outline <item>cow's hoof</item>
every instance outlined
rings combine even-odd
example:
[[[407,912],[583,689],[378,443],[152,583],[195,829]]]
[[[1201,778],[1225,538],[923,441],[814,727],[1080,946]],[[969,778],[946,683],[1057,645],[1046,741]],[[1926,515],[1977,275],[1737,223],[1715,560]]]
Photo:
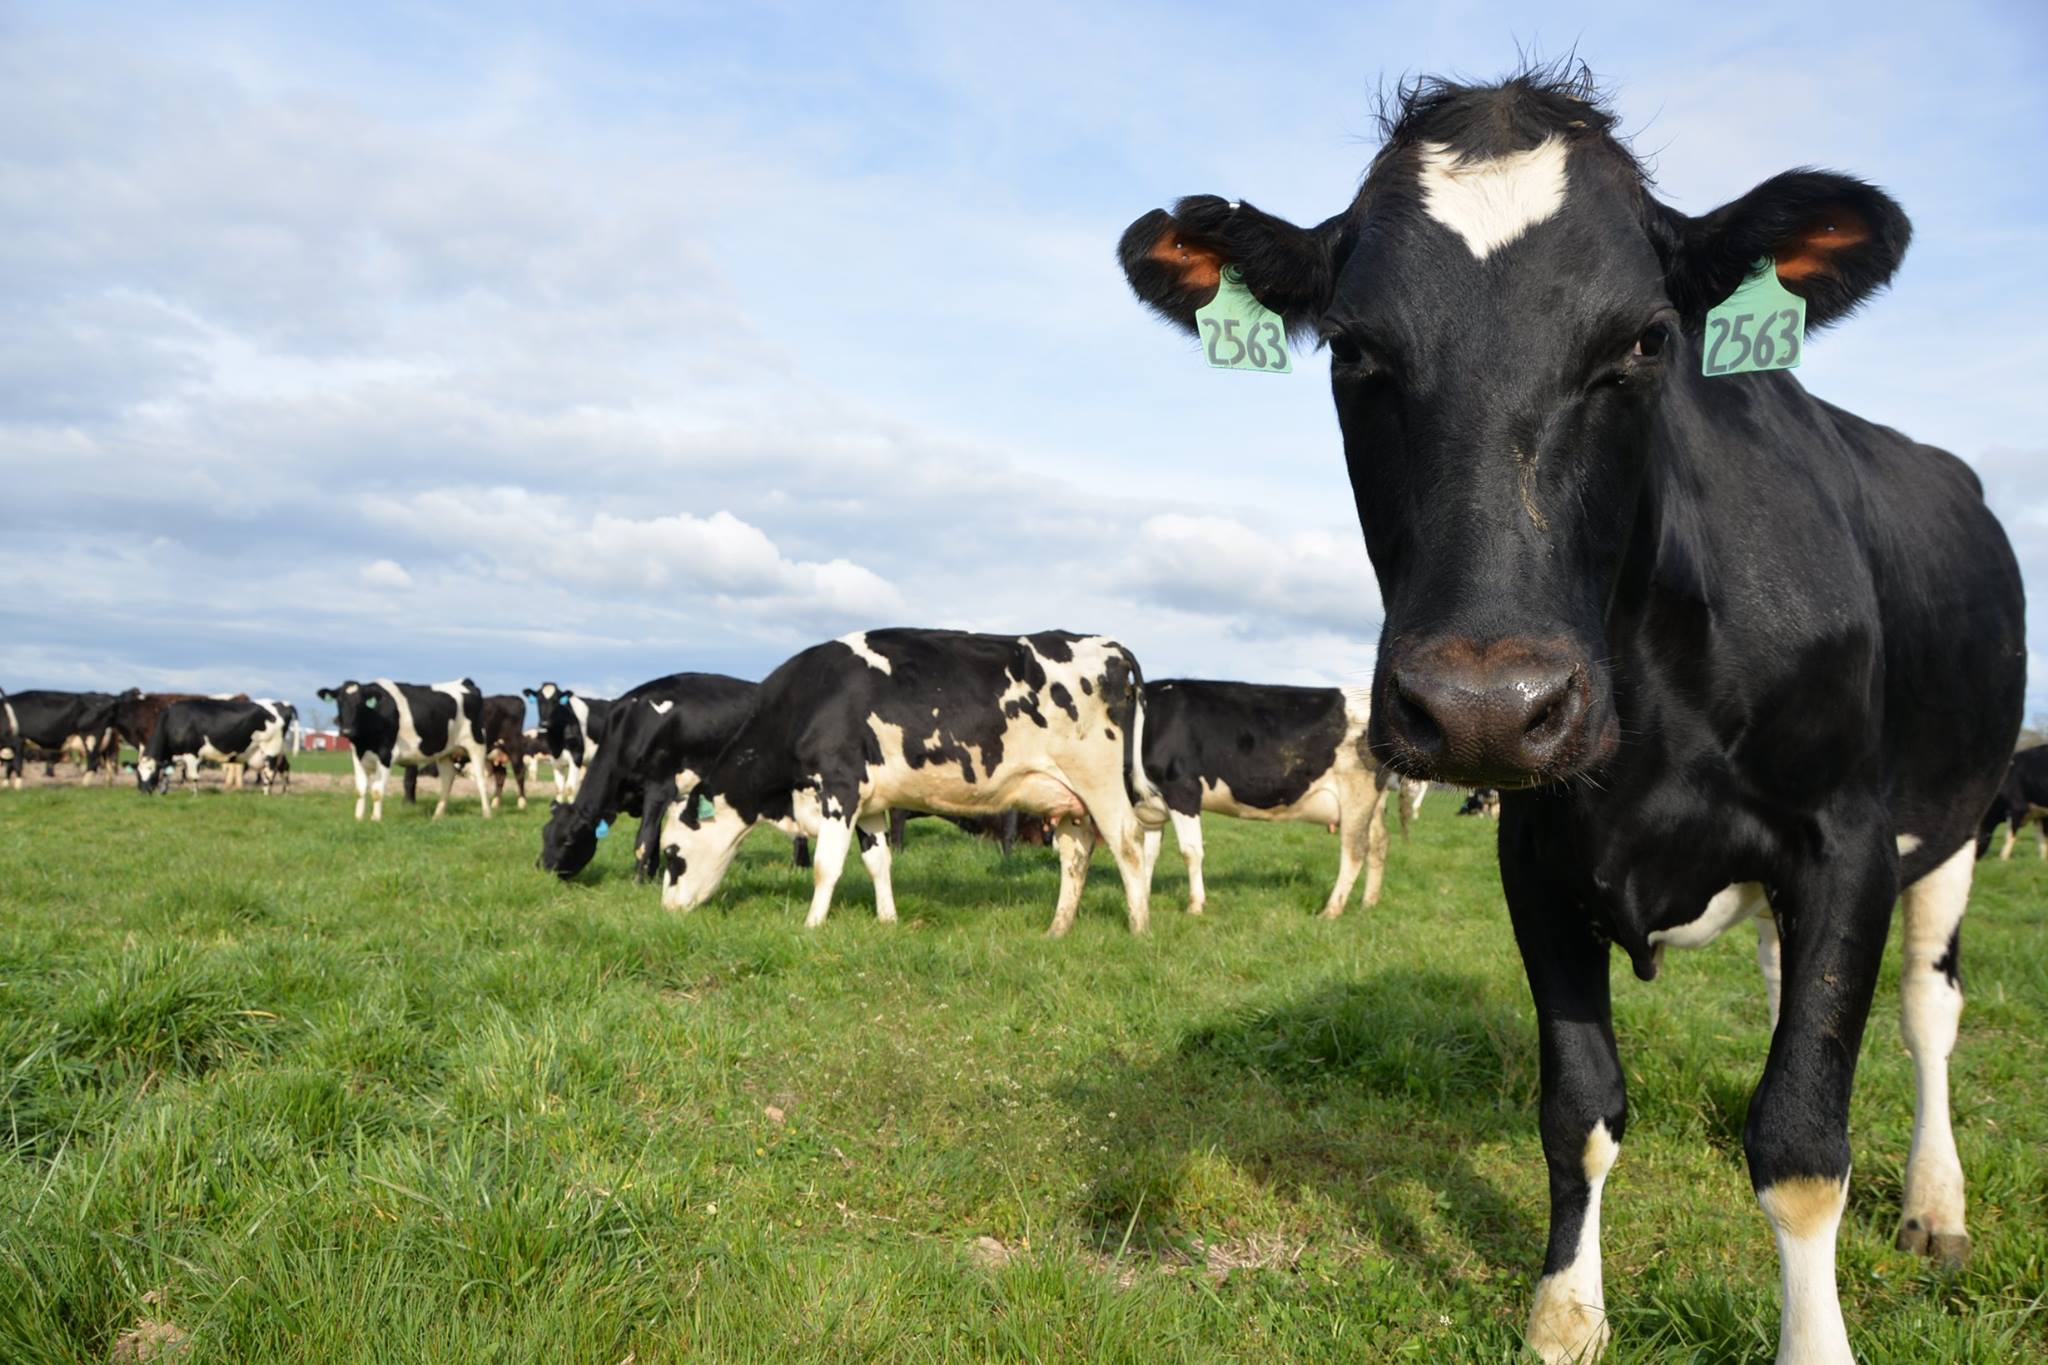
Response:
[[[1611,1331],[1601,1310],[1577,1303],[1544,1304],[1540,1299],[1527,1336],[1529,1346],[1546,1365],[1592,1365],[1601,1358],[1611,1339]]]
[[[1970,1240],[1966,1233],[1949,1233],[1932,1231],[1920,1218],[1908,1218],[1903,1222],[1895,1239],[1896,1249],[1926,1256],[1940,1269],[1946,1271],[1960,1270],[1968,1261]]]
[[[1343,916],[1344,911],[1342,906],[1330,906],[1325,908],[1318,913],[1317,918],[1327,921],[1337,920]]]
[[[1188,915],[1199,916],[1204,913],[1205,906],[1205,902],[1199,901],[1191,901],[1185,906],[1185,911]]]

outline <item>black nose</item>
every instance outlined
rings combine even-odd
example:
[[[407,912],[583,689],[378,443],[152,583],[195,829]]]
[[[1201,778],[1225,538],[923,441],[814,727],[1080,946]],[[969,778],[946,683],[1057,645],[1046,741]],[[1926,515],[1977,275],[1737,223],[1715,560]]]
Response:
[[[1474,785],[1517,785],[1562,775],[1582,758],[1591,703],[1590,671],[1580,653],[1558,642],[1510,638],[1480,646],[1458,637],[1407,650],[1390,663],[1384,719],[1387,747],[1398,768],[1422,776]]]

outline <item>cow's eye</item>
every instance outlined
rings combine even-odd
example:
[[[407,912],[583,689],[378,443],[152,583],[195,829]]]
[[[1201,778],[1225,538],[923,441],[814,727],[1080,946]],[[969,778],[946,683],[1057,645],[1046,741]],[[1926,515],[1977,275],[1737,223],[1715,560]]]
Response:
[[[1386,370],[1378,354],[1369,346],[1343,332],[1332,331],[1325,334],[1324,339],[1332,358],[1333,377],[1354,382],[1360,382],[1381,377]]]
[[[1637,338],[1631,355],[1631,359],[1655,358],[1662,354],[1668,341],[1669,327],[1667,323],[1660,322],[1647,329]]]

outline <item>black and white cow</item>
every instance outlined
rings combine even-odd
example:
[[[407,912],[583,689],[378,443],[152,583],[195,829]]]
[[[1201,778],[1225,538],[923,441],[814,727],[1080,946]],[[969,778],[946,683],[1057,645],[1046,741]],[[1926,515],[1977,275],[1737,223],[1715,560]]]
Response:
[[[1201,914],[1206,904],[1201,818],[1204,811],[1251,819],[1307,822],[1335,826],[1341,838],[1337,880],[1320,911],[1325,919],[1341,917],[1362,869],[1365,873],[1363,904],[1373,906],[1379,898],[1387,848],[1384,820],[1387,774],[1363,747],[1371,707],[1365,690],[1172,679],[1146,683],[1143,758],[1146,773],[1163,795],[1189,878],[1188,914]],[[1148,881],[1162,842],[1160,831],[1146,832]]]
[[[503,694],[484,696],[482,726],[487,755],[487,772],[474,770],[470,774],[473,781],[490,780],[494,804],[501,804],[504,787],[508,776],[516,782],[517,809],[524,810],[527,803],[525,791],[528,773],[525,742],[522,727],[525,714],[525,700],[519,696]],[[415,803],[420,767],[407,767],[403,779],[404,800],[409,805]],[[438,776],[438,765],[429,765],[429,775]]]
[[[166,708],[153,725],[151,736],[136,762],[137,787],[145,794],[167,791],[175,769],[181,767],[196,796],[199,766],[203,760],[227,765],[231,785],[239,785],[231,775],[254,769],[267,795],[281,790],[265,777],[271,764],[284,757],[295,715],[289,703],[198,698],[176,701]]]
[[[2011,859],[2018,832],[2031,822],[2034,826],[2040,858],[2048,861],[2048,745],[2037,745],[2013,755],[2006,777],[1981,823],[1977,856],[1983,857],[2000,823],[2007,826],[2000,859]]]
[[[1406,91],[1361,186],[1337,215],[1304,230],[1243,204],[1202,196],[1135,221],[1121,244],[1129,280],[1142,300],[1186,328],[1228,268],[1294,332],[1323,337],[1356,505],[1385,606],[1369,742],[1401,774],[1505,790],[1499,842],[1504,889],[1537,1009],[1552,1232],[1528,1336],[1545,1361],[1590,1359],[1608,1340],[1597,1239],[1600,1192],[1624,1134],[1627,1102],[1608,998],[1611,947],[1651,979],[1667,946],[1693,946],[1763,913],[1765,965],[1782,979],[1782,1003],[1743,1135],[1752,1181],[1777,1242],[1782,1278],[1781,1361],[1850,1361],[1833,1260],[1850,1175],[1849,1093],[1894,903],[1904,897],[1903,1031],[1918,1081],[1898,1243],[1952,1264],[1966,1254],[1963,1181],[1949,1122],[1946,1067],[1963,1005],[1956,960],[1979,820],[2006,770],[2026,685],[2021,581],[2004,533],[1962,461],[1817,400],[1784,370],[1705,377],[1704,363],[1762,350],[1745,329],[1707,316],[1762,262],[1803,302],[1809,329],[1839,321],[1891,279],[1910,235],[1905,213],[1879,189],[1837,173],[1793,170],[1698,218],[1659,203],[1588,82],[1535,73],[1485,88],[1428,80]],[[1772,357],[1803,344],[1792,312],[1768,314]]]
[[[605,742],[585,771],[573,800],[556,803],[542,835],[541,867],[569,879],[591,862],[604,831],[627,810],[639,815],[635,865],[637,878],[650,880],[657,872],[658,842],[668,808],[680,796],[686,797],[751,713],[759,684],[716,674],[679,673],[648,681],[626,692],[610,704]]]
[[[439,797],[433,817],[444,815],[455,776],[454,757],[464,755],[479,779],[485,773],[487,756],[481,722],[484,699],[476,683],[468,678],[428,686],[381,679],[365,683],[351,680],[319,691],[317,695],[337,705],[337,729],[350,743],[357,795],[355,819],[364,819],[366,795],[373,801],[371,819],[379,821],[392,765],[414,767],[438,761]],[[480,779],[476,786],[483,815],[490,818],[494,810],[488,784]]]
[[[586,697],[550,681],[524,690],[524,695],[535,700],[541,734],[551,757],[558,799],[572,800],[579,790],[584,770],[594,761],[603,739],[613,700]]]
[[[1053,631],[1018,637],[935,630],[891,629],[856,633],[806,649],[776,669],[763,683],[750,718],[702,776],[694,799],[677,802],[663,832],[665,906],[691,910],[714,893],[748,828],[769,822],[814,841],[814,891],[806,926],[823,923],[849,848],[856,838],[875,885],[878,919],[895,920],[887,828],[889,811],[897,807],[940,814],[983,815],[1015,809],[1056,818],[1062,882],[1050,933],[1064,934],[1075,919],[1093,843],[1090,820],[1108,846],[1124,882],[1130,930],[1146,930],[1150,891],[1145,877],[1143,833],[1165,823],[1165,809],[1139,763],[1144,712],[1141,671],[1130,653],[1112,639]]]
[[[6,761],[5,778],[19,791],[31,747],[61,755],[70,747],[79,752],[84,785],[89,785],[102,760],[102,755],[120,697],[100,692],[79,693],[34,689],[6,694],[8,722],[13,738]]]

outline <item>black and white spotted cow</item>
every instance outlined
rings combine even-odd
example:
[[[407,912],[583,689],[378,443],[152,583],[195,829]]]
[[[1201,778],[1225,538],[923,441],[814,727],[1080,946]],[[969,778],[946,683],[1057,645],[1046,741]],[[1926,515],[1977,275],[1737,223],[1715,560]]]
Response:
[[[938,814],[991,815],[1012,809],[1055,818],[1062,882],[1050,933],[1064,934],[1075,919],[1093,843],[1090,821],[1109,849],[1123,880],[1131,931],[1147,929],[1149,900],[1144,861],[1144,830],[1164,825],[1166,810],[1139,763],[1144,714],[1141,672],[1131,654],[1112,639],[1053,631],[1018,637],[917,629],[859,632],[803,650],[764,679],[752,715],[699,781],[696,799],[677,802],[663,830],[664,906],[692,909],[716,891],[746,831],[759,822],[774,824],[814,840],[814,891],[806,925],[822,925],[848,850],[857,839],[875,886],[878,919],[896,919],[887,830],[889,812],[898,807]]]
[[[34,689],[7,694],[6,705],[12,737],[4,775],[17,791],[22,785],[24,767],[33,748],[55,755],[74,750],[83,769],[82,784],[89,785],[99,766],[121,697],[99,692],[81,693]]]
[[[584,772],[595,759],[601,745],[613,700],[586,697],[550,681],[524,690],[524,695],[535,700],[539,723],[538,727],[551,758],[558,799],[573,800],[579,789]]]
[[[2038,745],[2019,752],[2013,756],[2005,779],[1985,815],[1979,832],[1977,856],[1981,858],[1987,850],[2000,824],[2006,825],[2004,845],[1999,856],[2003,861],[2011,858],[2019,831],[2030,823],[2034,826],[2040,858],[2048,861],[2048,745]]]
[[[201,761],[223,764],[231,775],[229,785],[239,785],[232,776],[245,771],[255,771],[267,795],[280,790],[265,777],[270,766],[285,755],[294,714],[289,703],[198,698],[173,702],[156,721],[147,744],[138,757],[135,770],[138,789],[147,794],[168,790],[175,769],[181,769],[195,796]]]
[[[357,794],[355,819],[364,819],[366,796],[372,802],[371,819],[380,821],[391,767],[437,763],[440,791],[433,818],[445,814],[455,775],[455,756],[465,756],[479,780],[486,770],[487,754],[482,728],[483,697],[476,683],[468,678],[430,686],[380,679],[370,682],[346,681],[316,694],[337,707],[336,729],[350,744]],[[494,815],[488,783],[478,780],[477,789],[483,816]]]
[[[1365,873],[1363,904],[1373,906],[1379,897],[1387,849],[1384,815],[1388,776],[1363,748],[1371,706],[1365,689],[1314,688],[1170,678],[1146,684],[1143,758],[1146,774],[1163,795],[1189,879],[1188,913],[1201,914],[1206,904],[1201,817],[1204,811],[1249,819],[1305,822],[1335,826],[1340,836],[1339,870],[1320,913],[1331,920],[1342,915],[1361,870]],[[1163,840],[1159,830],[1146,831],[1148,880]]]
[[[488,773],[472,771],[470,775],[474,781],[490,780],[494,804],[502,804],[503,791],[508,777],[516,783],[518,809],[525,810],[528,768],[524,735],[521,728],[525,713],[525,700],[519,696],[506,694],[484,696],[482,726],[488,761]],[[415,803],[420,767],[407,767],[403,779],[404,800],[409,805]],[[438,776],[438,765],[429,765],[429,775]]]
[[[1654,979],[1666,947],[1690,947],[1766,912],[1760,956],[1783,987],[1769,1050],[1743,1131],[1750,1178],[1777,1245],[1781,1279],[1780,1362],[1833,1365],[1852,1360],[1834,1274],[1836,1234],[1848,1201],[1850,1091],[1895,904],[1903,903],[1902,1022],[1917,1088],[1897,1244],[1952,1264],[1967,1253],[1962,1174],[1950,1125],[1947,1073],[1963,1002],[1956,962],[1980,819],[2006,772],[2026,688],[2024,601],[2017,563],[1974,473],[1958,458],[1813,398],[1783,365],[1811,331],[1842,319],[1884,286],[1900,265],[1911,228],[1901,207],[1876,187],[1830,171],[1792,170],[1697,218],[1660,203],[1589,82],[1537,71],[1488,87],[1427,80],[1405,90],[1363,181],[1333,217],[1306,229],[1218,197],[1191,198],[1133,222],[1121,245],[1127,277],[1141,299],[1189,331],[1226,278],[1240,283],[1297,335],[1322,337],[1360,523],[1384,601],[1369,744],[1401,774],[1503,790],[1499,863],[1542,1042],[1540,1125],[1551,1181],[1550,1241],[1527,1335],[1545,1361],[1590,1361],[1609,1340],[1599,1249],[1600,1194],[1625,1132],[1627,1098],[1610,1005],[1610,953]],[[1799,303],[1723,308],[1751,276]]]
[[[679,673],[648,681],[626,692],[611,703],[603,745],[584,773],[575,798],[555,804],[542,836],[541,867],[569,879],[589,864],[605,831],[628,810],[639,816],[635,864],[638,879],[656,876],[659,838],[669,806],[695,789],[699,774],[709,768],[752,711],[759,684],[716,674]]]

